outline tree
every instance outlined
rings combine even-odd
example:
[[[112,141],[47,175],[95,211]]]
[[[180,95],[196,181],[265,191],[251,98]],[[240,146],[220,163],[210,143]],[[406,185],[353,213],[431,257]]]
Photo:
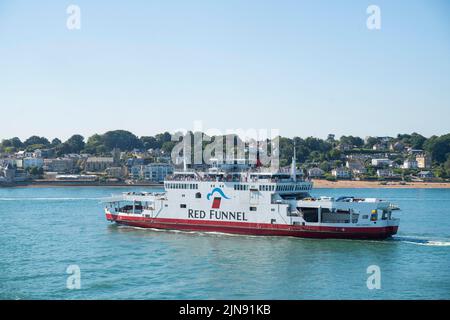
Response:
[[[362,147],[364,145],[364,141],[363,139],[359,137],[355,137],[350,135],[351,136],[341,136],[340,139],[340,143],[358,147]]]
[[[8,139],[4,139],[1,144],[1,147],[6,148],[11,147],[15,149],[19,149],[24,147],[23,143],[21,141],[18,137],[13,137],[15,138]]]
[[[47,147],[43,144],[31,144],[33,145],[29,145],[24,149],[28,152],[31,152],[38,149],[43,149]]]
[[[142,142],[135,135],[128,131],[122,130],[116,130],[114,131],[109,131],[105,133],[102,137],[103,144],[109,152],[113,150],[111,149],[118,148],[125,151],[130,151],[136,148],[142,148]]]
[[[372,149],[375,144],[377,144],[378,141],[377,138],[373,137],[368,137],[366,142],[365,147],[369,149]]]
[[[24,142],[24,146],[39,145],[37,144],[42,145],[46,147],[50,145],[50,142],[45,137],[31,136]]]
[[[447,158],[446,162],[444,163],[443,167],[446,173],[446,176],[450,176],[450,155],[448,155]]]
[[[327,157],[330,160],[339,160],[341,157],[341,151],[337,149],[332,149],[328,152]]]
[[[2,147],[4,148],[8,147],[12,147],[12,144],[10,140],[6,139],[5,139],[3,140],[2,141]]]
[[[85,146],[84,137],[80,135],[76,134],[69,138],[64,144],[66,144],[70,150],[70,153],[78,153],[82,150],[83,150]]]
[[[157,149],[161,147],[161,145],[159,145],[157,140],[155,137],[151,136],[142,136],[140,139],[143,145],[144,149],[148,150],[149,149]]]
[[[54,147],[55,147],[59,146],[62,142],[60,139],[56,138],[54,138],[51,142],[51,146]]]
[[[27,171],[32,175],[42,175],[43,173],[43,168],[41,167],[36,167],[35,166],[27,168]]]
[[[106,149],[103,145],[103,141],[102,136],[98,134],[94,134],[93,136],[89,137],[86,144],[85,145],[85,150],[87,153],[96,154],[101,153],[101,150],[99,149]]]
[[[166,141],[168,142],[164,142],[161,148],[161,150],[165,152],[167,154],[171,154],[171,152],[174,147],[177,143],[178,142],[172,141]]]
[[[410,144],[413,149],[423,149],[423,146],[427,139],[423,136],[419,134],[414,132],[415,133],[412,133],[410,140]]]
[[[424,149],[432,155],[433,160],[439,164],[441,164],[447,160],[447,157],[450,152],[450,134],[447,134],[439,137],[433,136],[427,140],[424,144]]]
[[[11,142],[13,147],[16,148],[23,148],[24,146],[24,144],[22,142],[18,137],[15,137],[10,139]]]

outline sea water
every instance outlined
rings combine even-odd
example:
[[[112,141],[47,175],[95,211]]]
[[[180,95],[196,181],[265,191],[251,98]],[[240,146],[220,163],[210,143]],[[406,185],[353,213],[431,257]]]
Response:
[[[193,232],[161,231],[113,225],[105,220],[101,198],[125,191],[153,191],[149,188],[67,187],[48,188],[0,188],[0,299],[450,299],[450,189],[315,189],[313,196],[331,196],[348,195],[388,199],[402,208],[393,214],[401,219],[399,233],[390,240],[382,241],[305,239],[286,237],[262,237]],[[374,275],[372,270],[377,270],[378,289],[368,284]]]

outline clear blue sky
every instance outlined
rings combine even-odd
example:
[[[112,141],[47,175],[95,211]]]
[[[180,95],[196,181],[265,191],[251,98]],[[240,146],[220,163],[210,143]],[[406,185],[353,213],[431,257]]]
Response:
[[[150,135],[179,128],[192,129],[194,120],[201,120],[207,128],[277,128],[283,136],[325,136],[329,133],[365,136],[418,132],[427,135],[450,133],[450,2],[444,0],[372,1],[266,1],[262,0],[120,1],[10,1],[0,0],[0,139],[16,136],[23,138],[36,134],[41,136],[66,138],[75,133],[87,136],[113,129],[127,129],[139,135]],[[366,28],[367,6],[375,3],[381,8],[382,30],[371,31]],[[81,30],[69,31],[66,27],[66,7],[76,3],[81,9]]]

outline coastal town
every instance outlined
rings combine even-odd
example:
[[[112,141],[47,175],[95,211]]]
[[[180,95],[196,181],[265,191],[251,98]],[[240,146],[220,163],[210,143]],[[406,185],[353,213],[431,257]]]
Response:
[[[91,136],[86,140],[80,135],[75,135],[63,142],[56,138],[51,141],[43,137],[33,136],[22,142],[19,138],[3,139],[0,145],[0,186],[47,185],[157,185],[162,183],[166,176],[183,167],[183,158],[172,159],[171,151],[175,144],[167,132],[154,136],[138,137],[128,131],[116,130],[100,135]],[[281,170],[289,167],[294,150],[299,161],[298,170],[305,178],[328,182],[351,181],[370,181],[381,186],[391,184],[404,185],[417,182],[438,183],[446,183],[450,181],[450,135],[426,138],[414,132],[410,135],[399,135],[395,137],[361,137],[343,136],[338,139],[333,134],[329,134],[326,140],[310,137],[303,139],[296,137],[292,139],[280,137],[279,141]],[[193,169],[204,169],[201,165]]]

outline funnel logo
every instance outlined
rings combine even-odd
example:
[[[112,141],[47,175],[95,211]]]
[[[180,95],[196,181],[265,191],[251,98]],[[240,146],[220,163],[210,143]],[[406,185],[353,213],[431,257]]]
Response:
[[[210,200],[211,197],[214,196],[212,206],[213,209],[219,209],[220,207],[221,202],[221,198],[230,199],[230,198],[225,195],[222,189],[218,188],[214,188],[211,192],[207,194],[207,200]],[[213,195],[217,193],[221,196],[220,197],[216,196]]]

